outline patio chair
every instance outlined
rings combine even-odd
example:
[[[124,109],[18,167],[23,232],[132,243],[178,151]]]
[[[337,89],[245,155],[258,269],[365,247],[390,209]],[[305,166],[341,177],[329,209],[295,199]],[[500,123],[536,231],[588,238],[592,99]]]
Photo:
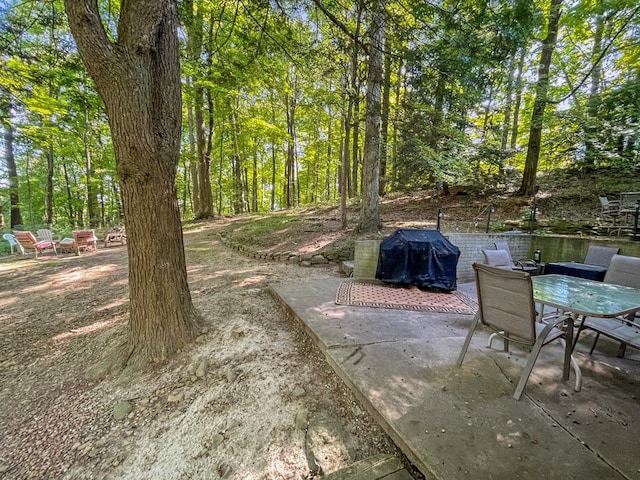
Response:
[[[511,270],[513,269],[513,264],[510,256],[508,252],[504,250],[494,250],[488,249],[482,251],[487,265],[502,269]]]
[[[601,334],[618,341],[621,345],[617,356],[623,358],[627,344],[640,349],[640,325],[636,320],[636,311],[622,318],[600,318],[588,317],[583,319],[578,328],[575,339],[574,348],[581,333],[584,329],[590,329],[596,331],[596,336],[589,353],[592,354]],[[640,289],[640,258],[615,254],[612,258],[610,264],[603,281],[605,283],[625,286]]]
[[[496,250],[502,250],[506,251],[509,257],[509,261],[512,269],[517,270],[522,270],[527,272],[531,274],[539,273],[539,267],[537,263],[533,260],[521,259],[514,261],[511,255],[509,244],[505,241],[499,241],[494,243]]]
[[[122,245],[126,245],[127,238],[124,227],[112,227],[106,234],[104,240],[104,247],[107,248],[110,244],[115,243],[119,243]]]
[[[590,245],[589,247],[583,263],[591,265],[596,265],[604,267],[609,267],[611,261],[613,256],[619,252],[619,247],[609,247],[597,245]]]
[[[54,254],[57,254],[56,247],[54,242],[48,240],[44,240],[38,241],[31,231],[22,231],[14,230],[13,234],[22,247],[26,251],[34,251],[35,255],[35,259],[39,255],[37,254],[49,249],[53,250]]]
[[[571,357],[573,322],[572,318],[567,316],[558,316],[543,323],[537,322],[531,277],[527,272],[512,271],[475,263],[473,267],[475,272],[478,297],[479,309],[468,332],[456,364],[461,365],[473,335],[479,324],[489,326],[504,342],[504,351],[509,352],[509,343],[514,342],[532,348],[513,396],[516,400],[520,399],[532,370],[542,347],[558,339],[564,347],[563,380],[568,379],[571,366],[576,370],[576,390],[580,389],[581,377],[579,369]],[[566,323],[567,329],[558,328]]]
[[[24,249],[22,246],[17,240],[15,236],[11,234],[7,233],[3,235],[3,239],[7,240],[9,242],[12,256],[14,253],[14,247],[16,251],[16,252],[20,252],[23,256],[25,253]]]
[[[54,239],[53,233],[51,230],[47,229],[41,229],[37,230],[36,236],[40,242],[44,240],[54,242],[54,243],[60,240],[60,239],[59,235],[58,238]]]
[[[91,229],[89,230],[80,230],[72,232],[73,236],[74,245],[74,249],[77,256],[80,256],[80,251],[97,250],[97,239],[95,235],[95,230]]]
[[[620,210],[621,204],[619,200],[610,200],[605,196],[599,196],[599,199],[601,207],[601,215],[604,217],[610,217],[613,221],[614,225],[617,218],[620,214]]]

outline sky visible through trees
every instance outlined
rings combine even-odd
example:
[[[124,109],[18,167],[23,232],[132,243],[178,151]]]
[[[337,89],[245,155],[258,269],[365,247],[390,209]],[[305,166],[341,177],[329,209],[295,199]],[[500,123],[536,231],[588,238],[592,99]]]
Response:
[[[510,181],[521,185],[521,193],[528,194],[539,174],[561,167],[588,171],[615,167],[637,174],[640,145],[640,11],[635,0],[388,1],[315,1],[299,2],[250,0],[222,1],[183,0],[178,2],[182,90],[182,136],[176,180],[182,219],[265,211],[309,204],[358,200],[372,192],[378,194],[433,185],[436,181],[492,188]],[[121,179],[116,171],[114,149],[105,108],[78,55],[61,0],[41,2],[6,0],[0,2],[0,203],[3,227],[55,225],[60,229],[92,226],[98,228],[122,223]],[[120,1],[98,1],[106,32],[117,46]],[[371,125],[371,60],[383,66],[376,118]],[[559,4],[556,41],[548,44],[553,4]],[[531,164],[532,124],[540,128],[538,158]],[[543,48],[552,48],[547,73],[541,68]],[[382,11],[384,33],[376,37],[374,30]],[[371,178],[380,183],[371,190]],[[368,167],[373,157],[375,174]]]

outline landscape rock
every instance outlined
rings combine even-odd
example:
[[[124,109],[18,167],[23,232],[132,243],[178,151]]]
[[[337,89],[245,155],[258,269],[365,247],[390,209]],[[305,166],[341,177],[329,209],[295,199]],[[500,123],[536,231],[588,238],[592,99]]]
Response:
[[[113,417],[117,420],[121,420],[125,418],[133,409],[133,405],[128,401],[120,401],[114,405],[113,412]]]
[[[355,455],[354,439],[346,430],[338,418],[326,411],[321,411],[311,417],[307,431],[306,440],[306,452],[309,469],[318,471],[321,475],[326,475],[346,467],[353,462]]]

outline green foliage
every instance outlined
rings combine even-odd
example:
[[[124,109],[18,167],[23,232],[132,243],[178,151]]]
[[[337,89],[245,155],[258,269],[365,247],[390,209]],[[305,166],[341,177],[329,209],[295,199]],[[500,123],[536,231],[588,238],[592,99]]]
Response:
[[[211,141],[210,176],[216,214],[235,214],[237,193],[244,197],[244,211],[265,212],[274,209],[285,207],[285,162],[290,144],[295,156],[292,188],[296,206],[335,201],[339,197],[338,182],[344,138],[347,93],[360,99],[360,147],[362,151],[367,38],[356,59],[357,89],[347,91],[356,18],[354,5],[331,1],[323,3],[341,24],[337,24],[316,8],[290,1],[272,3],[259,0],[228,2],[197,0],[179,3],[182,22],[183,121],[182,156],[178,173],[178,191],[184,217],[194,216],[191,172],[198,159],[192,153],[188,116],[199,102],[205,125],[205,143]],[[387,190],[419,188],[437,182],[471,185],[481,190],[512,184],[523,168],[540,40],[544,35],[546,1],[514,0],[503,2],[476,0],[429,2],[387,2],[387,48],[390,62]],[[68,31],[62,2],[5,2],[0,17],[0,100],[11,101],[10,120],[15,132],[14,149],[18,172],[20,205],[26,225],[44,223],[47,213],[48,154],[52,151],[53,223],[59,230],[89,224],[89,190],[96,192],[100,225],[121,224],[116,163],[105,109],[83,68]],[[569,3],[563,15],[558,47],[551,68],[550,103],[546,109],[540,161],[540,174],[566,167],[582,172],[636,171],[640,162],[640,47],[636,39],[640,21],[632,0],[592,0]],[[115,41],[120,2],[99,2],[107,35]],[[0,205],[10,205],[5,162],[0,162]],[[510,136],[516,100],[521,102],[514,150],[502,140]],[[600,18],[605,19],[600,60],[593,52],[596,27]],[[522,91],[515,87],[519,52],[525,48]],[[596,59],[604,73],[593,95],[591,82]],[[287,129],[287,114],[294,117],[293,136]]]

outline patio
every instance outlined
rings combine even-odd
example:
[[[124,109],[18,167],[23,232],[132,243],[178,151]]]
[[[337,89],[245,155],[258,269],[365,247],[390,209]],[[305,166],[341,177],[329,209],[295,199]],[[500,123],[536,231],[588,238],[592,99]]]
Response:
[[[486,348],[487,331],[475,335],[462,367],[456,367],[455,362],[472,319],[471,315],[434,313],[336,305],[334,301],[338,285],[333,279],[300,284],[271,286],[274,297],[299,320],[333,368],[409,459],[426,477],[439,479],[478,478],[506,479],[521,478],[640,479],[637,457],[637,433],[640,420],[640,353],[630,348],[625,359],[615,358],[619,344],[601,338],[592,356],[587,355],[593,340],[592,334],[582,336],[574,354],[583,374],[582,392],[573,392],[572,381],[561,383],[561,346],[551,346],[543,350],[520,401],[515,401],[512,397],[525,357]],[[475,297],[474,283],[459,284],[460,291]]]

